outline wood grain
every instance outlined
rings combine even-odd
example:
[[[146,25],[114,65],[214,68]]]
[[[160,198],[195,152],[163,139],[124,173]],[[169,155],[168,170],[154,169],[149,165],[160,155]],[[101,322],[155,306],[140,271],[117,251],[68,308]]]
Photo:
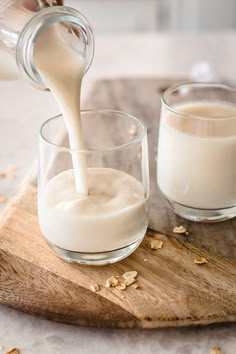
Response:
[[[149,231],[144,241],[137,251],[131,256],[117,264],[101,267],[82,266],[68,263],[56,257],[48,247],[39,230],[36,211],[36,201],[37,189],[32,186],[27,186],[21,194],[5,212],[5,223],[1,226],[0,236],[1,240],[0,253],[0,302],[16,309],[57,321],[75,324],[102,327],[133,327],[152,328],[201,324],[230,321],[236,321],[236,261],[219,256],[185,242],[155,232]],[[112,275],[121,275],[128,270],[137,270],[139,289],[135,289],[131,286],[125,291],[105,288],[105,281]],[[150,242],[154,237],[164,242],[163,248],[155,251],[150,249]],[[196,265],[193,260],[197,256],[205,257],[209,263],[202,265]],[[101,291],[93,293],[89,287],[94,283],[101,285]]]
[[[161,91],[174,81],[163,80],[136,79],[98,82],[85,108],[107,108],[120,109],[134,114],[143,119],[148,126],[149,136],[151,182],[151,214],[150,227],[157,231],[149,231],[142,244],[135,253],[123,261],[113,265],[98,267],[84,266],[68,263],[56,257],[48,247],[40,232],[37,218],[36,187],[31,184],[26,185],[5,211],[0,224],[0,302],[25,312],[53,320],[80,325],[103,327],[155,328],[204,324],[236,321],[236,270],[234,229],[236,224],[236,220],[212,225],[206,225],[186,222],[175,216],[171,210],[167,209],[160,196],[156,185],[155,170],[155,159],[160,102],[159,97]],[[108,289],[104,286],[106,280],[112,275],[119,275],[130,270],[138,270],[139,290],[131,287],[124,291],[116,289]],[[173,234],[173,226],[184,224],[191,233],[188,237]],[[163,248],[155,251],[150,249],[150,241],[156,238],[163,241]],[[209,263],[202,265],[195,264],[194,259],[197,255],[206,258]],[[98,293],[91,292],[90,285],[94,283],[102,285]]]

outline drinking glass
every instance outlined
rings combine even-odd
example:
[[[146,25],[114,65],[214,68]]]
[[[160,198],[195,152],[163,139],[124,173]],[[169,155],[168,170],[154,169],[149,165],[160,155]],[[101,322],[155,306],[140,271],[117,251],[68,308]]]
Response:
[[[196,83],[183,83],[167,90],[162,97],[162,106],[159,132],[157,176],[159,188],[175,213],[189,220],[205,222],[211,222],[220,221],[234,217],[236,213],[236,108],[236,90],[227,86],[218,84]]]
[[[123,112],[108,110],[81,111],[81,120],[85,150],[70,150],[68,136],[62,114],[46,121],[41,127],[39,141],[39,168],[38,191],[38,208],[39,222],[42,233],[52,250],[59,256],[66,260],[85,264],[100,265],[116,262],[130,255],[139,245],[143,239],[147,230],[148,222],[149,174],[147,139],[147,131],[144,123],[133,116]],[[104,213],[81,215],[79,211],[73,211],[50,204],[48,193],[51,181],[66,171],[72,170],[72,163],[74,159],[86,160],[89,169],[103,168],[117,170],[129,175],[133,182],[137,183],[141,191],[141,197],[139,201],[132,202],[118,210],[109,210]],[[126,185],[121,184],[116,188],[130,188]],[[59,193],[63,192],[64,185],[61,185]],[[106,185],[107,192],[110,186]],[[56,191],[53,197],[57,198]],[[88,193],[94,193],[90,189]]]

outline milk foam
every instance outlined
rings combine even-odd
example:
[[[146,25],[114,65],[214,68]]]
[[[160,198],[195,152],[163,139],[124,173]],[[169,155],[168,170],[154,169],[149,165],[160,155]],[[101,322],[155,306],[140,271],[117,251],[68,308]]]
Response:
[[[42,232],[51,243],[61,248],[72,251],[88,252],[88,253],[109,251],[124,247],[136,241],[145,234],[148,222],[147,217],[146,202],[142,185],[133,177],[123,172],[117,170],[106,168],[88,168],[88,178],[89,196],[84,196],[77,193],[74,178],[74,174],[73,170],[68,170],[61,173],[52,179],[47,185],[45,193],[40,197],[39,204],[39,219]]]

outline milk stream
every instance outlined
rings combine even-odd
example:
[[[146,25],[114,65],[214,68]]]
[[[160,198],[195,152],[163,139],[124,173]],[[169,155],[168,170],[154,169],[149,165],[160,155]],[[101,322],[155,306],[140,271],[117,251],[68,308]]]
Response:
[[[34,62],[47,87],[50,89],[62,112],[69,136],[70,148],[74,150],[83,150],[84,146],[83,139],[80,116],[80,95],[82,79],[85,71],[85,64],[82,57],[74,50],[65,44],[57,33],[55,25],[53,25],[40,34],[36,42],[34,54]],[[77,192],[84,195],[88,195],[87,167],[86,156],[75,151],[72,154],[72,160],[76,184],[76,188]]]

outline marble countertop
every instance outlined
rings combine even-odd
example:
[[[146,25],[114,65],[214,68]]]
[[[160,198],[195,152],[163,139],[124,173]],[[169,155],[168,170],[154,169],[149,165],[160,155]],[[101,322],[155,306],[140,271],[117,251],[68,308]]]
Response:
[[[43,320],[27,315],[0,305],[0,343],[4,348],[0,353],[5,353],[7,349],[18,346],[22,354],[34,353],[38,354],[55,353],[86,354],[91,353],[104,354],[108,353],[117,354],[128,353],[191,354],[208,354],[213,346],[220,346],[226,354],[236,354],[236,324],[215,325],[206,327],[153,330],[114,330],[76,327]],[[175,34],[171,36],[167,34],[150,34],[97,36],[96,41],[96,51],[94,61],[92,66],[84,79],[82,101],[84,101],[95,80],[101,78],[126,77],[186,77],[190,74],[201,77],[205,75],[225,81],[236,81],[236,52],[235,47],[236,33],[228,32],[196,35],[192,34]],[[43,121],[59,111],[50,93],[35,90],[17,76],[12,60],[0,52],[0,106],[0,172],[7,170],[8,166],[14,163],[17,167],[17,179],[0,179],[0,194],[9,198],[15,194],[18,189],[37,154],[37,136],[39,127]],[[6,81],[7,76],[10,80]]]

